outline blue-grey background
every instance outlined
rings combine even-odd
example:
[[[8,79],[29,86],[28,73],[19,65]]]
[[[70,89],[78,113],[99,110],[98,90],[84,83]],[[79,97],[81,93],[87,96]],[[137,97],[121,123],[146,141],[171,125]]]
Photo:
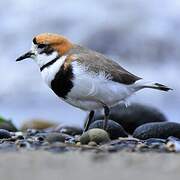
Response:
[[[168,85],[175,90],[167,93],[151,90],[145,90],[138,93],[129,100],[132,102],[140,102],[154,106],[158,108],[167,116],[170,121],[180,121],[180,92],[179,72],[180,66],[180,0],[153,0],[149,1],[141,0],[70,0],[63,1],[55,0],[25,0],[7,0],[5,1],[0,1],[0,114],[13,120],[18,127],[24,121],[33,118],[40,118],[52,120],[69,124],[77,124],[82,125],[86,113],[67,104],[58,99],[44,83],[41,78],[38,67],[32,60],[16,64],[15,59],[30,48],[32,39],[34,35],[44,32],[51,32],[63,34],[73,41],[108,55],[113,58],[130,71],[148,80],[153,80]]]

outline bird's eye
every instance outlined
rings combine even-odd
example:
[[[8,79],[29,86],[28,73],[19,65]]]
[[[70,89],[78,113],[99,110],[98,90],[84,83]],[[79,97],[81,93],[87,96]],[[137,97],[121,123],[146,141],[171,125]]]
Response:
[[[44,44],[40,44],[39,43],[38,48],[43,48],[47,46]]]

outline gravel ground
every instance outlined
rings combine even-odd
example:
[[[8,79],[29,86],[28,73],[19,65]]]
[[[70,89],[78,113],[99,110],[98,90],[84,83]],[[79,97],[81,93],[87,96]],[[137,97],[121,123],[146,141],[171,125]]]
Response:
[[[6,180],[11,180],[9,179],[18,180],[22,179],[31,180],[41,179],[46,180],[62,180],[70,180],[75,179],[79,180],[84,179],[89,180],[91,179],[108,180],[116,178],[122,180],[126,179],[128,180],[132,179],[137,180],[146,179],[146,180],[155,178],[159,180],[163,179],[164,180],[175,179],[179,178],[180,174],[179,168],[180,166],[180,158],[179,154],[166,153],[136,153],[120,152],[113,154],[98,154],[90,152],[70,152],[59,154],[54,154],[47,152],[42,151],[30,152],[23,151],[21,152],[12,152],[0,153],[0,163],[1,161],[0,171],[1,179]]]

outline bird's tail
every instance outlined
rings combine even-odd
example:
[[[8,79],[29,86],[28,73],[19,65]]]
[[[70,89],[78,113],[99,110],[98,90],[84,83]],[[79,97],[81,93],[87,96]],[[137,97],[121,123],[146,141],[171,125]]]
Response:
[[[135,91],[137,91],[141,89],[148,88],[155,89],[163,91],[165,91],[174,90],[165,85],[159,83],[151,82],[144,81],[143,79],[142,79],[138,81],[134,84],[133,89],[134,87]]]
[[[155,89],[163,91],[165,91],[174,90],[170,88],[169,87],[162,84],[156,83],[148,83],[150,84],[146,84],[141,87],[144,88],[148,88]]]

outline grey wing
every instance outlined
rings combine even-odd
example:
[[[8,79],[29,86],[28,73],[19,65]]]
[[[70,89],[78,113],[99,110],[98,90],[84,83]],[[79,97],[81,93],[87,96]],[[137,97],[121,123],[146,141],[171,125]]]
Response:
[[[109,78],[110,75],[111,80],[117,82],[127,84],[133,84],[133,83],[141,78],[129,72],[123,68],[117,63],[107,58],[103,55],[94,51],[90,51],[87,53],[80,53],[77,55],[75,56],[77,57],[76,61],[80,63],[85,65],[89,69],[87,70],[92,71],[96,73],[99,73],[99,70],[103,71]]]

